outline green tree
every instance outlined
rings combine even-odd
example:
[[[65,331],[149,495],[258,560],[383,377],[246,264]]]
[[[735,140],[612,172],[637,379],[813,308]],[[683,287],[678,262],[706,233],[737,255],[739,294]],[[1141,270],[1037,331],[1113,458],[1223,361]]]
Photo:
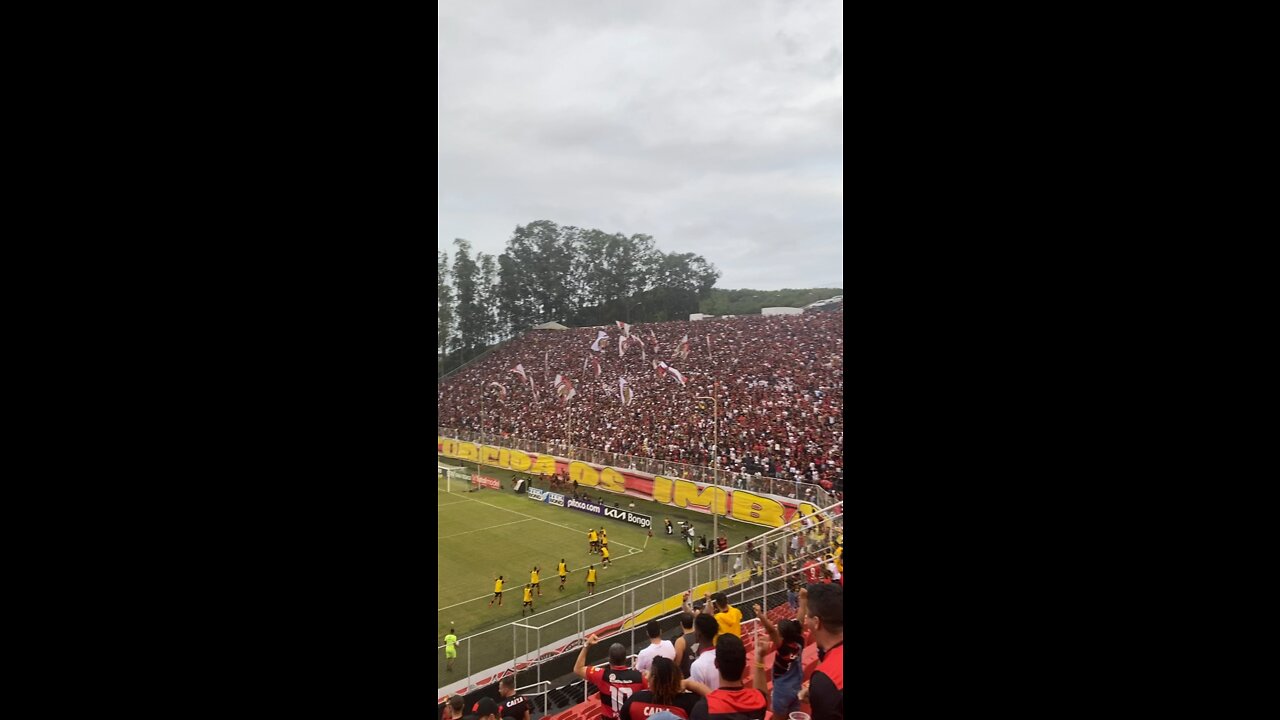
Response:
[[[443,375],[445,368],[445,359],[450,350],[449,346],[454,322],[453,305],[453,293],[449,281],[449,274],[448,253],[438,251],[438,375]]]
[[[461,352],[460,362],[474,357],[484,345],[484,323],[483,312],[479,305],[477,285],[478,266],[471,256],[471,244],[464,239],[455,239],[456,250],[453,268],[454,284],[457,300],[457,324],[459,339],[458,346]]]
[[[477,292],[477,311],[482,325],[481,344],[485,346],[491,345],[500,339],[505,339],[500,331],[500,324],[498,320],[497,281],[497,273],[494,257],[480,251],[477,255],[478,263]]]

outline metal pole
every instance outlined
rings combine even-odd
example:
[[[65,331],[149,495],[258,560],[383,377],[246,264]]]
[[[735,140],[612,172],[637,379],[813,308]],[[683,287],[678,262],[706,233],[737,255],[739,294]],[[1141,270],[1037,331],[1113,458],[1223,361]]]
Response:
[[[762,608],[767,615],[768,609],[768,605],[767,601],[768,595],[768,579],[767,546],[767,542],[761,545],[761,557],[763,588],[762,597]]]

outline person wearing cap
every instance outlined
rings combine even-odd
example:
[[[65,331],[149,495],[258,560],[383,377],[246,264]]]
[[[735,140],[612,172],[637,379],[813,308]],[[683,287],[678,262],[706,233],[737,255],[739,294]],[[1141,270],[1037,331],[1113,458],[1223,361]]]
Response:
[[[446,698],[445,708],[442,715],[442,720],[461,720],[465,714],[465,698],[461,695],[454,695]]]
[[[499,711],[497,702],[493,698],[487,697],[483,697],[477,702],[473,708],[473,713],[464,717],[463,720],[497,720]]]
[[[603,716],[612,720],[618,717],[625,699],[629,697],[635,692],[647,688],[642,674],[629,666],[625,647],[620,643],[613,643],[609,649],[609,664],[602,668],[586,668],[586,656],[589,648],[598,643],[600,639],[593,633],[586,640],[575,663],[574,673],[599,689],[599,696],[604,708]]]

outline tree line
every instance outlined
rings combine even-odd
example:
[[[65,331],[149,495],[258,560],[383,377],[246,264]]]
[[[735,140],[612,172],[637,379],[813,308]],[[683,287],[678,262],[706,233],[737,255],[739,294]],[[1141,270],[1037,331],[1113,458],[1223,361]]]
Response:
[[[626,235],[557,224],[547,219],[517,227],[499,256],[473,251],[470,241],[456,238],[451,266],[448,253],[438,251],[438,374],[442,375],[481,353],[487,347],[512,337],[537,324],[553,321],[572,327],[608,324],[618,319],[633,323],[687,319],[710,294],[720,272],[701,256],[693,253],[667,253],[659,250],[651,236],[643,234]]]

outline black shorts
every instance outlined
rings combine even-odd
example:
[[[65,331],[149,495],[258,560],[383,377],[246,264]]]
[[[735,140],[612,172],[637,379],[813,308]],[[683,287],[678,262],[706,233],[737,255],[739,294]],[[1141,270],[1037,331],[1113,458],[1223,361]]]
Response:
[[[562,584],[566,581],[567,577],[567,575],[560,575],[559,577]]]
[[[531,583],[531,588],[536,590],[540,588],[540,582],[536,583]]]
[[[589,582],[587,583],[589,587],[595,587],[593,586],[597,583],[593,582]]]
[[[501,597],[502,593],[502,591],[495,591],[494,596],[495,599]]]
[[[529,600],[531,601],[524,601],[523,604],[525,606],[532,606],[533,602],[533,601]]]

